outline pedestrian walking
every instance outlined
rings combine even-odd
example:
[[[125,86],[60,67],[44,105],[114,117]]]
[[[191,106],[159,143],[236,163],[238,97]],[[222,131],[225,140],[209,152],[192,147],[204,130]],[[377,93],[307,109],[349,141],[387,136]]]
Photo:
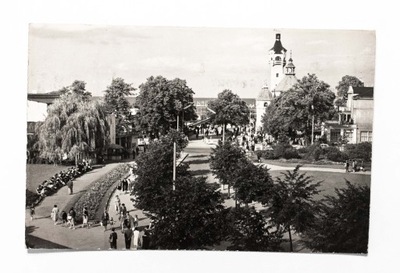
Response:
[[[118,237],[116,231],[115,233],[115,228],[111,228],[112,232],[110,234],[109,238],[110,248],[113,249],[117,249],[117,239]]]
[[[101,224],[104,228],[104,233],[107,229],[107,225],[109,221],[110,218],[106,208],[104,208],[104,211],[102,215]]]
[[[34,218],[35,214],[35,209],[33,205],[31,205],[30,208],[30,216],[31,222]]]
[[[51,217],[54,223],[54,225],[56,225],[58,220],[59,210],[57,206],[58,205],[54,205],[54,206],[51,212]]]
[[[135,215],[133,220],[134,222],[134,223],[133,227],[136,228],[139,226],[139,220],[138,215]]]
[[[122,190],[125,194],[127,192],[128,188],[128,184],[127,179],[123,179],[122,182]]]
[[[60,214],[60,217],[62,221],[62,225],[63,227],[66,223],[67,225],[68,220],[67,217],[68,219],[68,214],[64,211],[63,210]]]
[[[133,227],[133,249],[136,250],[138,249],[140,242],[140,233],[137,228]]]
[[[134,223],[135,225],[134,221],[134,217],[132,217],[128,211],[127,213],[127,219],[131,227],[134,227]]]
[[[68,190],[69,195],[72,195],[73,193],[73,182],[71,178],[70,182],[69,180],[67,184]]]
[[[75,229],[75,227],[76,213],[73,207],[72,206],[69,212],[70,228],[71,229]]]
[[[125,220],[127,215],[127,211],[126,207],[124,203],[123,202],[120,208],[120,219],[121,223]]]
[[[349,163],[346,159],[345,166],[345,171],[346,173],[349,172]]]
[[[133,232],[129,225],[128,225],[127,229],[126,229],[123,231],[124,235],[125,243],[125,247],[126,249],[130,249],[131,247],[131,241],[133,233]]]
[[[88,224],[89,217],[89,213],[87,207],[84,207],[82,214],[83,220],[81,228],[82,226],[82,228],[86,225],[89,230],[89,222]]]
[[[119,211],[121,204],[120,199],[118,195],[116,195],[116,198],[114,202],[115,206],[116,214],[120,213],[119,212]]]

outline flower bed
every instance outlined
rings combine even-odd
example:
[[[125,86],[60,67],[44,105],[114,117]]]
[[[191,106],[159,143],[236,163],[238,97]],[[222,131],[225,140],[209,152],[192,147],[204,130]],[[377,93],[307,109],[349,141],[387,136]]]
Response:
[[[102,177],[92,184],[90,188],[81,196],[75,204],[74,208],[76,212],[76,217],[79,222],[82,218],[83,207],[87,207],[89,212],[89,218],[93,219],[96,214],[105,195],[109,190],[110,187],[114,185],[115,182],[123,178],[128,175],[129,171],[129,164],[123,164],[114,169]]]

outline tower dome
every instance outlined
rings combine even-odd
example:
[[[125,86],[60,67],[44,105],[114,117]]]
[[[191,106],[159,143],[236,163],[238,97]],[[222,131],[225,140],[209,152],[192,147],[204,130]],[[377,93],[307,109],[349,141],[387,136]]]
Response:
[[[269,101],[273,99],[273,96],[267,85],[268,84],[264,84],[264,85],[261,89],[256,99],[256,100],[261,101]]]

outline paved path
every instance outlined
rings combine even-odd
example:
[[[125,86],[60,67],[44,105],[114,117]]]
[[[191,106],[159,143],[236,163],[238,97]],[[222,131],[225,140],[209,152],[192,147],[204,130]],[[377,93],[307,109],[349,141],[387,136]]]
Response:
[[[67,187],[62,188],[56,193],[51,196],[46,197],[35,209],[36,214],[35,219],[31,222],[29,215],[29,210],[26,210],[26,229],[29,236],[29,240],[39,247],[47,248],[51,247],[58,248],[69,248],[82,250],[103,248],[107,239],[105,234],[100,226],[95,226],[89,229],[85,229],[77,228],[75,231],[59,225],[54,226],[49,214],[56,203],[60,210],[69,210],[70,206],[83,194],[92,183],[119,165],[119,163],[111,163],[101,168],[93,170],[74,180],[74,194],[69,196]]]

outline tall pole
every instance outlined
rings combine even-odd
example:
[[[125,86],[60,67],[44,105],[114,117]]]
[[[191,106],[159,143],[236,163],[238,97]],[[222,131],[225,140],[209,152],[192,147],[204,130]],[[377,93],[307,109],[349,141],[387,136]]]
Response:
[[[224,144],[225,140],[225,124],[223,124],[223,136],[222,141]]]
[[[175,187],[176,173],[176,142],[174,142],[173,145],[173,191],[175,191]]]
[[[312,111],[312,125],[311,140],[311,145],[313,145],[314,141],[314,107],[315,106],[311,105]]]

